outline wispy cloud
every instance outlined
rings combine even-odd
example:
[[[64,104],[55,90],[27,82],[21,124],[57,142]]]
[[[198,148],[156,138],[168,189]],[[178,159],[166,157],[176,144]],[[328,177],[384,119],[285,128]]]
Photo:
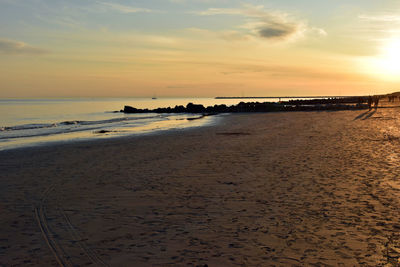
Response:
[[[105,2],[98,2],[99,4],[103,6],[119,12],[127,14],[130,13],[150,13],[155,11],[150,9],[145,8],[141,8],[130,6],[115,3]]]
[[[381,42],[386,40],[394,35],[398,36],[400,33],[399,28],[400,30],[400,17],[397,13],[382,12],[384,13],[374,12],[376,13],[362,14],[358,15],[358,20],[362,23],[358,26],[357,30],[365,34],[368,34],[368,39],[377,41]]]
[[[65,27],[75,28],[79,28],[82,27],[82,23],[78,20],[73,18],[74,17],[69,17],[64,15],[54,16],[45,16],[38,14],[34,16],[36,17],[35,18],[45,23],[54,24]]]
[[[225,31],[221,32],[219,36],[223,38],[222,39],[229,41],[243,41],[248,40],[252,37],[251,36],[244,34],[238,31],[230,30],[232,31]]]
[[[201,16],[228,15],[236,15],[245,17],[248,22],[241,27],[249,30],[252,34],[261,38],[273,40],[287,40],[297,36],[301,36],[308,32],[312,32],[321,35],[326,35],[326,32],[322,29],[312,27],[308,27],[307,23],[290,18],[289,14],[276,11],[267,10],[261,5],[256,6],[248,4],[244,4],[241,8],[210,8],[206,10],[194,13]]]
[[[16,55],[21,54],[25,54],[38,55],[48,53],[48,51],[44,49],[34,47],[27,44],[26,43],[12,40],[4,39],[0,39],[0,53],[3,54],[14,54]]]
[[[379,22],[400,22],[400,16],[396,15],[376,15],[374,16],[362,14],[358,16],[359,19],[364,21]]]
[[[355,71],[338,70],[333,68],[331,69],[322,69],[306,67],[298,67],[279,65],[247,65],[243,64],[241,65],[230,65],[225,66],[226,70],[220,73],[226,75],[239,75],[253,73],[261,73],[266,76],[275,77],[280,77],[291,78],[302,77],[313,78],[322,80],[326,79],[329,80],[336,79],[353,81],[354,80],[358,80],[363,76]]]
[[[195,12],[196,14],[204,16],[217,15],[242,15],[244,10],[239,9],[235,8],[210,8],[204,11],[196,12]]]

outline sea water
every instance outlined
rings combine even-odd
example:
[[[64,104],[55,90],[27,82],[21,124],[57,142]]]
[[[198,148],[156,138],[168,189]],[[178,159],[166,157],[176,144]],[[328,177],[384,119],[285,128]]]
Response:
[[[153,109],[160,107],[172,107],[189,103],[200,104],[207,106],[218,104],[234,105],[242,101],[275,102],[279,99],[248,99],[244,100],[236,99],[190,98],[161,98],[157,99],[145,98],[90,98],[79,99],[71,98],[69,99],[0,99],[0,150],[29,146],[33,146],[55,142],[63,142],[116,137],[137,134],[143,134],[174,129],[181,129],[189,127],[198,127],[214,123],[218,120],[218,116],[211,116],[196,120],[188,120],[188,118],[200,117],[200,114],[158,114],[154,113],[134,114],[126,114],[119,112],[126,105],[142,109],[146,108]]]

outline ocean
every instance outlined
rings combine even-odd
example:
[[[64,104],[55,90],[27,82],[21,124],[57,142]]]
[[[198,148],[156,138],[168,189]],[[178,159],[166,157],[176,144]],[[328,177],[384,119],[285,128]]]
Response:
[[[100,139],[139,134],[146,134],[161,131],[191,127],[198,127],[218,122],[219,116],[211,116],[196,120],[187,119],[201,116],[197,114],[158,114],[154,113],[140,114],[126,114],[118,112],[126,105],[132,106],[136,108],[145,108],[152,109],[160,107],[173,107],[177,105],[185,105],[190,102],[207,106],[218,104],[234,105],[242,101],[249,102],[253,101],[264,102],[275,102],[279,99],[225,99],[203,98],[160,98],[156,99],[146,98],[66,98],[62,99],[0,99],[0,150],[22,147],[42,145],[54,142],[66,142],[82,140]]]

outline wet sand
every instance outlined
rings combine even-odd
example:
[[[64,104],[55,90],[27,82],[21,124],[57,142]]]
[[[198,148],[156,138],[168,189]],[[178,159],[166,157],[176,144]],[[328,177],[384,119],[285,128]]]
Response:
[[[220,125],[148,136],[125,138],[0,152],[0,265],[11,266],[31,265],[40,266],[58,265],[73,266],[247,266],[379,266],[396,263],[400,254],[400,134],[400,108],[372,111],[304,112],[231,115],[226,117]]]

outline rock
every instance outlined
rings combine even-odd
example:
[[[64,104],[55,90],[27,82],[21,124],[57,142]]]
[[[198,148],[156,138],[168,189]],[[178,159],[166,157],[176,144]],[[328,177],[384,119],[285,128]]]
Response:
[[[173,110],[175,113],[182,113],[186,112],[186,108],[184,106],[180,105],[181,106],[176,105]]]
[[[186,112],[191,113],[201,113],[206,111],[205,107],[202,105],[195,104],[191,103],[188,103],[186,107]]]
[[[129,106],[124,106],[123,112],[126,113],[138,113],[139,110],[133,107]]]
[[[202,105],[198,104],[188,103],[186,107],[177,105],[173,108],[169,107],[162,107],[150,110],[148,109],[139,109],[129,106],[125,106],[121,112],[128,113],[192,113],[213,114],[226,113],[249,112],[267,112],[290,111],[307,111],[330,110],[344,110],[365,109],[369,107],[362,102],[365,98],[356,97],[349,97],[347,98],[314,99],[306,100],[296,100],[282,101],[279,103],[266,102],[262,103],[258,102],[241,102],[236,105],[228,106],[223,104],[219,105],[209,106],[206,108]]]

